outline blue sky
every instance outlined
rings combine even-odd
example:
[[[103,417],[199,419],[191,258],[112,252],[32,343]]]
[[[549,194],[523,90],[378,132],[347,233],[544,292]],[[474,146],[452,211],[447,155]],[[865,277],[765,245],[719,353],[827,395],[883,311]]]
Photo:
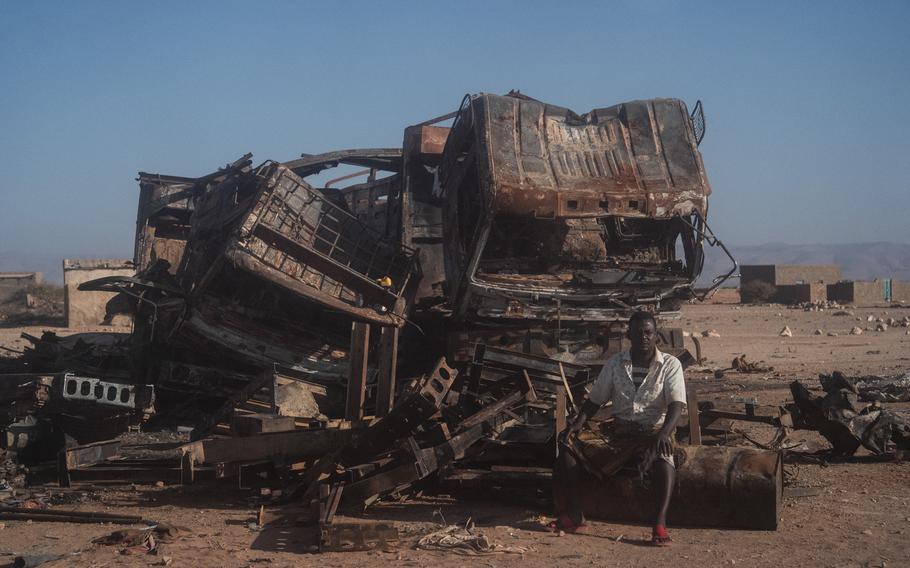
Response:
[[[202,176],[250,150],[256,162],[342,148],[400,145],[404,126],[454,109],[466,92],[514,90],[581,112],[637,98],[678,97],[691,104],[703,99],[709,128],[701,148],[713,189],[709,222],[727,243],[849,243],[873,241],[910,242],[910,31],[910,2],[689,2],[662,0],[635,2],[211,2],[35,2],[0,0],[0,250],[79,256],[131,256],[137,195],[136,171]]]

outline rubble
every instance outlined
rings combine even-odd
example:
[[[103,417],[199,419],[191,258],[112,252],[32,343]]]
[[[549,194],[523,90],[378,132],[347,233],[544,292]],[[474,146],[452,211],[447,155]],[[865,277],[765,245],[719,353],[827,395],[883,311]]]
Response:
[[[856,385],[842,373],[836,372],[831,375],[820,375],[820,382],[826,394],[821,397],[813,395],[798,381],[792,382],[790,386],[794,401],[794,423],[798,426],[816,429],[832,444],[833,453],[840,455],[853,455],[861,445],[875,454],[883,454],[893,449],[910,450],[910,422],[893,412],[884,409],[876,403],[866,406],[860,405]]]
[[[850,330],[849,334],[852,335],[860,335],[863,333],[863,329],[857,326],[855,326]]]

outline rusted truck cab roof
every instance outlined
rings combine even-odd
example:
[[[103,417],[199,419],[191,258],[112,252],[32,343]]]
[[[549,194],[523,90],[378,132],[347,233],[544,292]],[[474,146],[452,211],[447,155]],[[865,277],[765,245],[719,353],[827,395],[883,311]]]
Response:
[[[710,189],[686,104],[678,99],[656,99],[627,102],[578,115],[568,109],[526,98],[480,94],[470,102],[475,112],[476,125],[487,163],[491,204],[498,213],[546,218],[616,215],[665,219],[698,211],[705,215]]]
[[[439,174],[441,196],[446,202],[446,257],[450,302],[463,317],[614,319],[632,306],[649,307],[658,312],[670,304],[661,300],[687,298],[700,271],[702,239],[696,225],[707,216],[710,187],[699,151],[697,134],[686,105],[678,99],[653,99],[623,103],[581,114],[520,95],[479,94],[465,97],[446,143]],[[681,234],[683,239],[685,258],[676,259],[676,243]]]

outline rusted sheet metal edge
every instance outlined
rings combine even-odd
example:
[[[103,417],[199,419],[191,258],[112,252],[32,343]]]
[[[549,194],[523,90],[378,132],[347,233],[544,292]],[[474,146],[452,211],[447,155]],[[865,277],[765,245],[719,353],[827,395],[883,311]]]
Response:
[[[693,191],[648,191],[632,190],[625,192],[618,192],[613,189],[598,189],[595,182],[586,190],[571,189],[567,190],[542,189],[531,186],[514,186],[503,182],[494,186],[495,196],[493,205],[495,212],[511,215],[530,215],[536,218],[548,219],[561,218],[593,218],[611,216],[638,218],[666,219],[698,213],[704,215],[707,210],[707,200],[704,194]],[[629,202],[636,202],[635,208],[629,206]]]
[[[299,352],[279,347],[274,344],[225,326],[210,322],[197,310],[191,310],[187,318],[182,321],[181,326],[185,326],[203,337],[228,349],[241,351],[250,358],[266,365],[271,365],[278,361],[292,369],[304,372],[311,372],[316,371],[320,373],[340,377],[346,376],[346,364],[336,363],[328,361],[311,356],[307,356],[302,360]]]
[[[341,311],[360,321],[377,324],[381,326],[393,326],[400,327],[404,325],[404,321],[402,317],[392,314],[382,314],[369,307],[357,307],[292,278],[258,260],[247,253],[237,245],[228,247],[224,254],[227,259],[237,267],[256,275],[266,277],[271,281],[291,291],[299,294],[327,307]]]
[[[332,259],[306,246],[296,242],[273,228],[259,224],[254,228],[252,236],[283,252],[288,253],[296,260],[318,271],[348,287],[353,289],[374,301],[389,305],[394,303],[397,296],[364,274],[338,263]],[[238,246],[244,247],[243,241],[238,241]]]
[[[303,178],[340,164],[346,164],[392,171],[399,171],[401,163],[402,153],[401,148],[375,148],[371,149],[347,149],[312,155],[303,154],[301,158],[285,162],[282,164]]]

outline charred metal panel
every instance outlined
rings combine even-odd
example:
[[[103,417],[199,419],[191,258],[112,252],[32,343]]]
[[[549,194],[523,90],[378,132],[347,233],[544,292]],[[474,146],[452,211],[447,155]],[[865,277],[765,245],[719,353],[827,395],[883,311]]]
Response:
[[[400,226],[400,239],[403,245],[417,249],[422,274],[415,293],[414,308],[418,313],[424,308],[440,304],[443,300],[445,292],[443,284],[446,279],[443,240],[443,201],[433,192],[438,184],[437,171],[443,148],[450,129],[442,127],[418,125],[405,128],[403,145],[404,149],[403,182],[401,191],[391,197],[389,221]]]
[[[596,110],[580,116],[569,110],[525,98],[482,94],[470,101],[479,149],[478,159],[489,161],[491,200],[497,214],[528,215],[541,218],[618,215],[657,218],[664,218],[706,211],[706,200],[710,190],[685,104],[677,99],[658,99],[631,102]],[[443,172],[458,173],[449,160],[456,160],[461,156],[447,153]]]
[[[199,178],[184,177],[140,172],[138,178],[140,189],[134,256],[134,261],[138,271],[145,271],[158,259],[167,261],[174,272],[179,265],[190,231],[190,220],[194,207],[194,199],[222,180],[231,172],[246,169],[250,163],[249,159],[251,155],[247,154],[223,169]]]
[[[395,175],[378,180],[346,187],[340,190],[349,212],[365,225],[380,234],[388,236],[388,210],[389,196],[400,192],[401,176]]]
[[[387,325],[401,325],[402,318],[391,313],[416,269],[413,251],[390,241],[315,190],[284,165],[268,161],[253,173],[226,180],[222,185],[199,200],[194,216],[189,248],[181,274],[184,285],[199,293],[203,292],[222,270],[225,261],[240,269],[326,307],[346,313],[355,319]]]

